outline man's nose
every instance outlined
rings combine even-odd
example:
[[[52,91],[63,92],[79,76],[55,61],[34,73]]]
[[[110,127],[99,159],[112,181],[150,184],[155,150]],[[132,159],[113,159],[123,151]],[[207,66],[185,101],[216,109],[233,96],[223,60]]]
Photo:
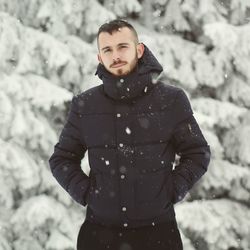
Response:
[[[113,61],[115,61],[120,60],[120,56],[119,52],[115,51],[114,50],[112,55]]]

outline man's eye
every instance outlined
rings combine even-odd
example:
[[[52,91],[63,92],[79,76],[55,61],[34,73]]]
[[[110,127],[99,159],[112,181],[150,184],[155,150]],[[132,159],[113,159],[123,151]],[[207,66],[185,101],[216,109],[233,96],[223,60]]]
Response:
[[[104,53],[110,52],[112,50],[108,49],[103,51],[105,52]]]
[[[119,48],[127,48],[127,46],[125,45],[123,45]]]

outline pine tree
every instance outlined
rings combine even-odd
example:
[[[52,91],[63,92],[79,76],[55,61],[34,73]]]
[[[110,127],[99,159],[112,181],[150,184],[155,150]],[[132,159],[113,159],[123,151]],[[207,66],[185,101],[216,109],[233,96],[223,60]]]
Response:
[[[0,250],[21,249],[74,249],[77,235],[82,219],[82,207],[75,203],[56,182],[49,171],[48,160],[64,122],[72,95],[98,84],[99,80],[94,75],[97,64],[96,57],[96,34],[100,25],[116,17],[130,20],[139,32],[140,40],[152,49],[164,68],[163,81],[184,88],[189,97],[196,117],[212,149],[212,158],[208,171],[189,193],[182,202],[176,205],[177,218],[184,244],[184,249],[190,250],[195,249],[223,250],[230,249],[250,249],[250,241],[248,236],[250,229],[250,162],[248,142],[250,115],[248,110],[250,106],[250,45],[250,2],[245,0],[183,0],[131,0],[127,1],[99,0],[59,0],[55,1],[25,0],[0,0],[0,143],[1,147],[0,158]],[[82,169],[88,174],[88,158],[82,160]]]

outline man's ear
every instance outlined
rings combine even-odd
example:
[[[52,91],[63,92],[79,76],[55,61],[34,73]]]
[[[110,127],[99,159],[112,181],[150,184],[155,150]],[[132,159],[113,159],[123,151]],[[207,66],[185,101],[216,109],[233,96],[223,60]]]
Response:
[[[139,43],[137,46],[137,55],[138,59],[142,57],[144,52],[144,50],[145,48],[143,43]]]
[[[97,55],[99,63],[103,64],[100,54]]]

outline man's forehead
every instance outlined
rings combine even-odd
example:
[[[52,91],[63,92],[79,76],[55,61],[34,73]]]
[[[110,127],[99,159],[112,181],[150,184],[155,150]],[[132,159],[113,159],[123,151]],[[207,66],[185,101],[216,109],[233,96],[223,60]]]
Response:
[[[113,31],[112,34],[111,34],[107,32],[101,32],[99,35],[99,44],[101,47],[106,46],[112,46],[117,45],[121,43],[130,43],[134,41],[134,38],[133,33],[130,29],[126,27],[122,27],[117,30]]]

